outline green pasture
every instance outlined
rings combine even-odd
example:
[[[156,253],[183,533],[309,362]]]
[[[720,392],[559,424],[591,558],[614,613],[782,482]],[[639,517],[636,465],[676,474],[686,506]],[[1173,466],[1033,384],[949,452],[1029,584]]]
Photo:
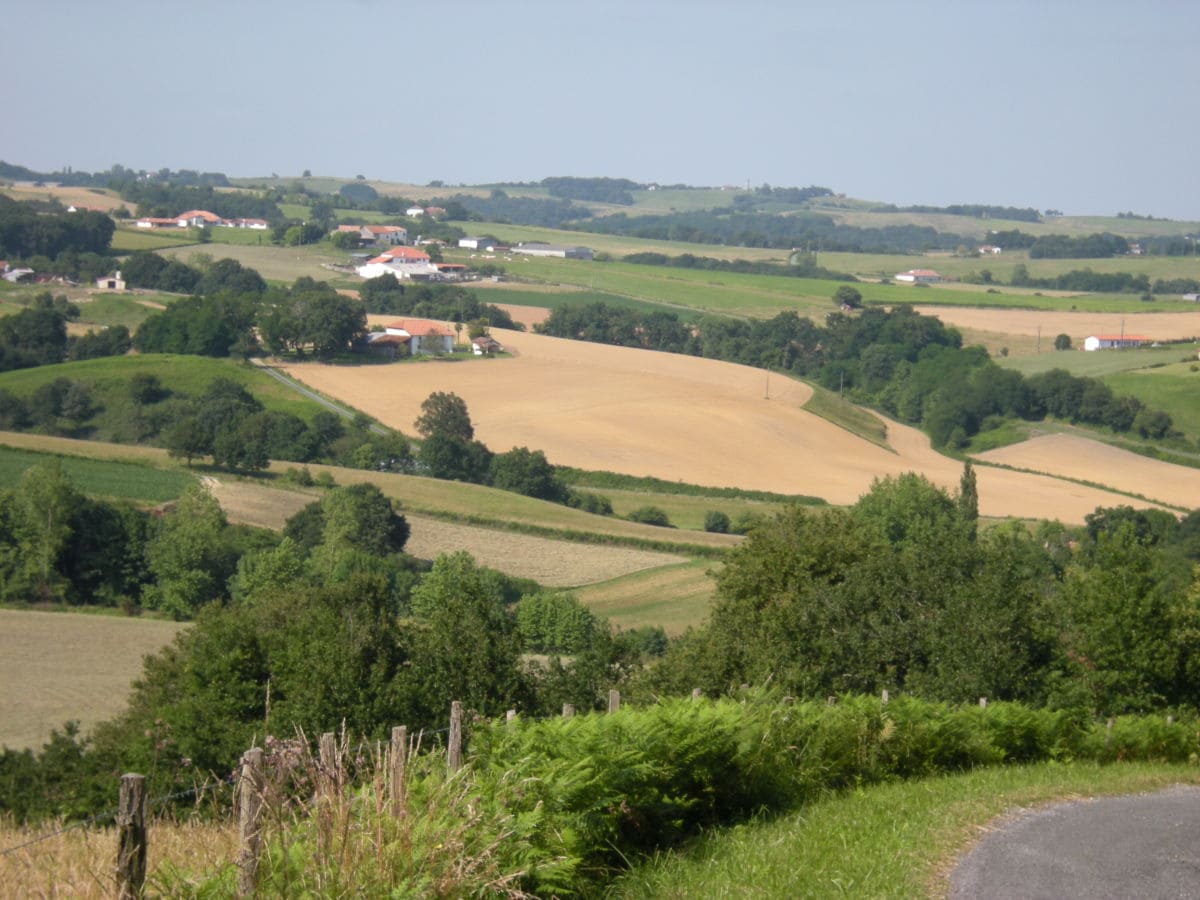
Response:
[[[710,832],[681,852],[662,855],[636,866],[608,890],[612,898],[802,897],[807,898],[924,898],[946,896],[948,874],[955,861],[992,827],[997,817],[1062,799],[1147,792],[1198,781],[1195,767],[1136,763],[1098,764],[1053,762],[1027,766],[990,767],[962,774],[879,785],[847,791],[779,816]]]
[[[132,332],[148,317],[157,311],[140,300],[166,305],[176,299],[178,295],[140,295],[136,297],[122,294],[99,294],[86,301],[76,300],[80,312],[79,323],[108,327],[124,324]]]
[[[194,478],[183,470],[176,468],[159,468],[145,464],[42,453],[0,445],[0,487],[9,488],[16,486],[24,472],[31,467],[49,462],[57,462],[65,474],[79,491],[91,496],[159,503],[178,498]]]
[[[155,230],[139,229],[135,227],[118,227],[114,233],[110,245],[113,251],[120,253],[157,250],[195,244],[196,240],[190,229]]]
[[[155,375],[166,390],[195,396],[203,392],[215,378],[226,378],[245,386],[267,409],[290,413],[308,421],[322,407],[283,385],[255,367],[227,360],[196,356],[160,354],[142,354],[63,363],[0,373],[0,388],[21,396],[29,396],[40,386],[59,378],[85,382],[105,409],[96,418],[99,439],[107,433],[121,433],[125,418],[133,414],[127,397],[129,380],[136,374]]]
[[[582,245],[617,257],[639,252],[657,252],[673,255],[686,253],[723,259],[786,260],[789,251],[766,248],[749,248],[644,239],[621,235],[594,234],[588,232],[483,222],[457,223],[472,234],[489,235],[508,243],[539,241],[563,245]]]
[[[1190,362],[1179,362],[1158,368],[1113,373],[1103,379],[1115,392],[1132,395],[1150,407],[1167,412],[1173,419],[1175,428],[1194,439],[1200,437],[1200,360],[1194,359]]]
[[[647,312],[662,311],[662,305],[654,302],[637,300],[623,295],[578,289],[562,290],[517,290],[505,288],[491,288],[473,284],[468,287],[482,303],[501,305],[510,304],[553,309],[567,305],[580,305],[601,302],[610,306],[637,309]],[[690,310],[678,310],[681,320],[691,321],[699,316]]]
[[[845,400],[836,393],[812,382],[807,382],[813,391],[812,397],[804,406],[805,411],[810,412],[878,446],[891,450],[887,437],[887,426],[880,418],[864,408]]]
[[[702,624],[707,617],[715,596],[715,582],[711,572],[720,566],[711,560],[695,560],[677,565],[661,567],[574,589],[571,593],[582,603],[620,629],[634,629],[645,626],[661,626],[668,635],[674,636]]]
[[[202,248],[206,245],[234,245],[271,246],[271,231],[245,228],[223,227],[212,227],[205,230],[212,240],[198,246]]]
[[[645,190],[632,192],[634,208],[622,207],[632,215],[635,211],[653,214],[667,214],[671,212],[689,212],[727,208],[733,204],[735,197],[747,193],[743,190],[722,190],[717,188],[669,189],[660,188],[653,191]]]
[[[1173,345],[1167,347],[1123,350],[1086,352],[1078,349],[1063,351],[1045,350],[1039,354],[1003,357],[994,357],[994,361],[1003,368],[1015,370],[1027,376],[1055,369],[1063,369],[1077,376],[1099,377],[1178,362],[1185,357],[1195,358],[1196,348],[1191,345]],[[1053,348],[1053,336],[1043,335],[1043,346]]]
[[[794,310],[819,322],[834,309],[831,298],[843,282],[772,275],[748,274],[607,262],[545,258],[522,258],[503,263],[510,277],[578,287],[592,291],[624,295],[641,301],[711,313],[767,318],[786,310]],[[861,292],[865,304],[944,305],[1105,312],[1145,312],[1147,305],[1133,295],[1082,295],[1064,298],[1012,292],[987,293],[983,286],[952,285],[920,287],[910,285],[861,283],[854,286]]]
[[[361,283],[361,279],[344,276],[324,268],[324,264],[346,264],[348,253],[333,249],[327,242],[297,247],[278,247],[264,242],[264,244],[211,244],[163,250],[161,254],[186,262],[191,254],[198,251],[208,253],[215,259],[228,258],[235,259],[244,265],[253,268],[268,281],[290,285],[300,276],[308,276],[316,280],[333,282],[339,279]]]
[[[711,510],[725,513],[732,522],[747,514],[769,516],[781,510],[783,504],[737,498],[711,497],[683,494],[646,492],[599,488],[589,490],[602,495],[610,500],[615,515],[625,517],[635,510],[649,505],[663,510],[674,527],[680,529],[703,530],[706,516]]]

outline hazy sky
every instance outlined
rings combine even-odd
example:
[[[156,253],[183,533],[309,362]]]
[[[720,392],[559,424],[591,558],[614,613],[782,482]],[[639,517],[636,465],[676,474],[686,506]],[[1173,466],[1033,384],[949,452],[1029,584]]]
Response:
[[[1200,138],[1200,7],[1190,0],[1102,0],[855,2],[656,0],[602,2],[345,0],[334,2],[255,0],[0,1],[5,34],[0,60],[4,105],[0,159],[38,169],[192,168],[238,175],[318,173],[414,182],[478,183],[540,179],[552,175],[601,175],[667,183],[822,185],[854,196],[903,204],[992,203],[1101,214],[1124,211],[1200,220],[1200,183],[1195,170]]]

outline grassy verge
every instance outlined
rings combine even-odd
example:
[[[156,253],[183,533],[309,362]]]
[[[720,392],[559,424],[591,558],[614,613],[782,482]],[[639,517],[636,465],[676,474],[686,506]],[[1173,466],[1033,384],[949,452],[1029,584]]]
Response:
[[[806,382],[813,388],[813,395],[805,405],[804,409],[871,443],[893,452],[887,440],[887,427],[885,423],[869,411],[840,397],[835,393],[811,382]]]
[[[826,501],[821,498],[802,495],[789,495],[736,488],[716,488],[671,481],[647,476],[634,476],[604,471],[588,471],[559,465],[556,469],[560,477],[571,486],[588,490],[619,490],[658,494],[676,494],[719,499],[731,499],[755,501],[769,503],[800,503],[806,505],[825,505]]]
[[[952,862],[978,839],[990,821],[1012,810],[1067,798],[1140,792],[1200,781],[1200,772],[1193,767],[1150,764],[1045,764],[980,770],[966,774],[879,786],[839,795],[776,819],[711,833],[682,855],[665,855],[632,871],[613,886],[609,896],[626,898],[821,897],[891,898],[945,896]]]
[[[121,227],[114,232],[110,246],[113,251],[121,253],[148,251],[191,245],[196,243],[193,235],[186,229],[160,231]]]
[[[194,478],[180,469],[163,469],[144,464],[43,453],[0,446],[0,487],[10,488],[16,485],[26,470],[32,466],[55,461],[79,491],[92,496],[160,503],[178,498]]]
[[[1074,352],[1045,352],[1038,354],[995,358],[994,362],[1003,368],[1016,370],[1025,375],[1032,375],[1055,369],[1063,369],[1076,376],[1102,377],[1128,371],[1149,368],[1179,361],[1185,356],[1195,362],[1195,348],[1189,344],[1164,347],[1120,351]]]
[[[1132,395],[1151,408],[1162,410],[1172,417],[1174,427],[1193,439],[1200,439],[1200,367],[1200,361],[1191,354],[1187,362],[1176,362],[1180,351],[1176,349],[1174,365],[1117,373],[1105,377],[1104,381],[1117,393]]]

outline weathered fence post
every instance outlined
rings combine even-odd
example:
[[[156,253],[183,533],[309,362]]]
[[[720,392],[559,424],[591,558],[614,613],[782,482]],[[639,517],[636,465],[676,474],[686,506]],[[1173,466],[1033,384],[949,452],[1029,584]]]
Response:
[[[319,789],[321,794],[327,797],[332,797],[339,792],[343,782],[341,760],[337,744],[337,739],[335,733],[322,733],[319,742],[319,759],[322,776],[322,782]]]
[[[978,703],[980,708],[986,708],[988,702],[987,697],[980,697]]]
[[[462,767],[462,705],[460,701],[452,701],[447,753],[447,764],[450,772],[457,772]]]
[[[881,702],[886,705],[889,701],[889,694],[888,690],[884,689],[881,694]]]
[[[120,782],[118,812],[115,820],[119,830],[116,867],[118,895],[121,900],[131,900],[142,896],[146,872],[147,834],[145,815],[145,778],[139,774],[123,774]]]
[[[832,706],[836,705],[837,697],[833,695],[829,695],[826,700],[827,706]]]
[[[703,693],[701,688],[693,688],[691,693],[691,697],[692,701],[698,701],[703,697]]]
[[[568,703],[564,703],[562,709],[562,718],[572,718],[575,713],[575,709],[574,705]]]
[[[608,712],[613,713],[618,712],[620,708],[620,691],[613,689],[609,691],[608,698]]]
[[[408,744],[407,729],[404,725],[392,728],[389,758],[389,789],[392,814],[398,817],[404,815],[405,778]]]
[[[255,895],[261,833],[260,825],[263,797],[262,748],[253,748],[243,753],[237,785],[239,812],[238,897],[250,897]]]
[[[1167,722],[1166,722],[1168,726],[1172,726],[1174,722],[1174,718],[1173,715],[1168,715],[1167,718]]]
[[[514,709],[509,709],[506,713],[506,724],[511,722],[515,719],[517,715],[517,711]]]

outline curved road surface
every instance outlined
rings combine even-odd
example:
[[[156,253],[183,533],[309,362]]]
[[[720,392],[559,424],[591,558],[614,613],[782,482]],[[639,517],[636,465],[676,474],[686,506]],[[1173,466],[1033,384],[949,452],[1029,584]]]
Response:
[[[1032,900],[1109,900],[1165,900],[1169,898],[1200,898],[1200,787],[1178,786],[1159,793],[1067,802],[1026,814],[988,835],[962,859],[951,875],[950,900],[985,898]]]

